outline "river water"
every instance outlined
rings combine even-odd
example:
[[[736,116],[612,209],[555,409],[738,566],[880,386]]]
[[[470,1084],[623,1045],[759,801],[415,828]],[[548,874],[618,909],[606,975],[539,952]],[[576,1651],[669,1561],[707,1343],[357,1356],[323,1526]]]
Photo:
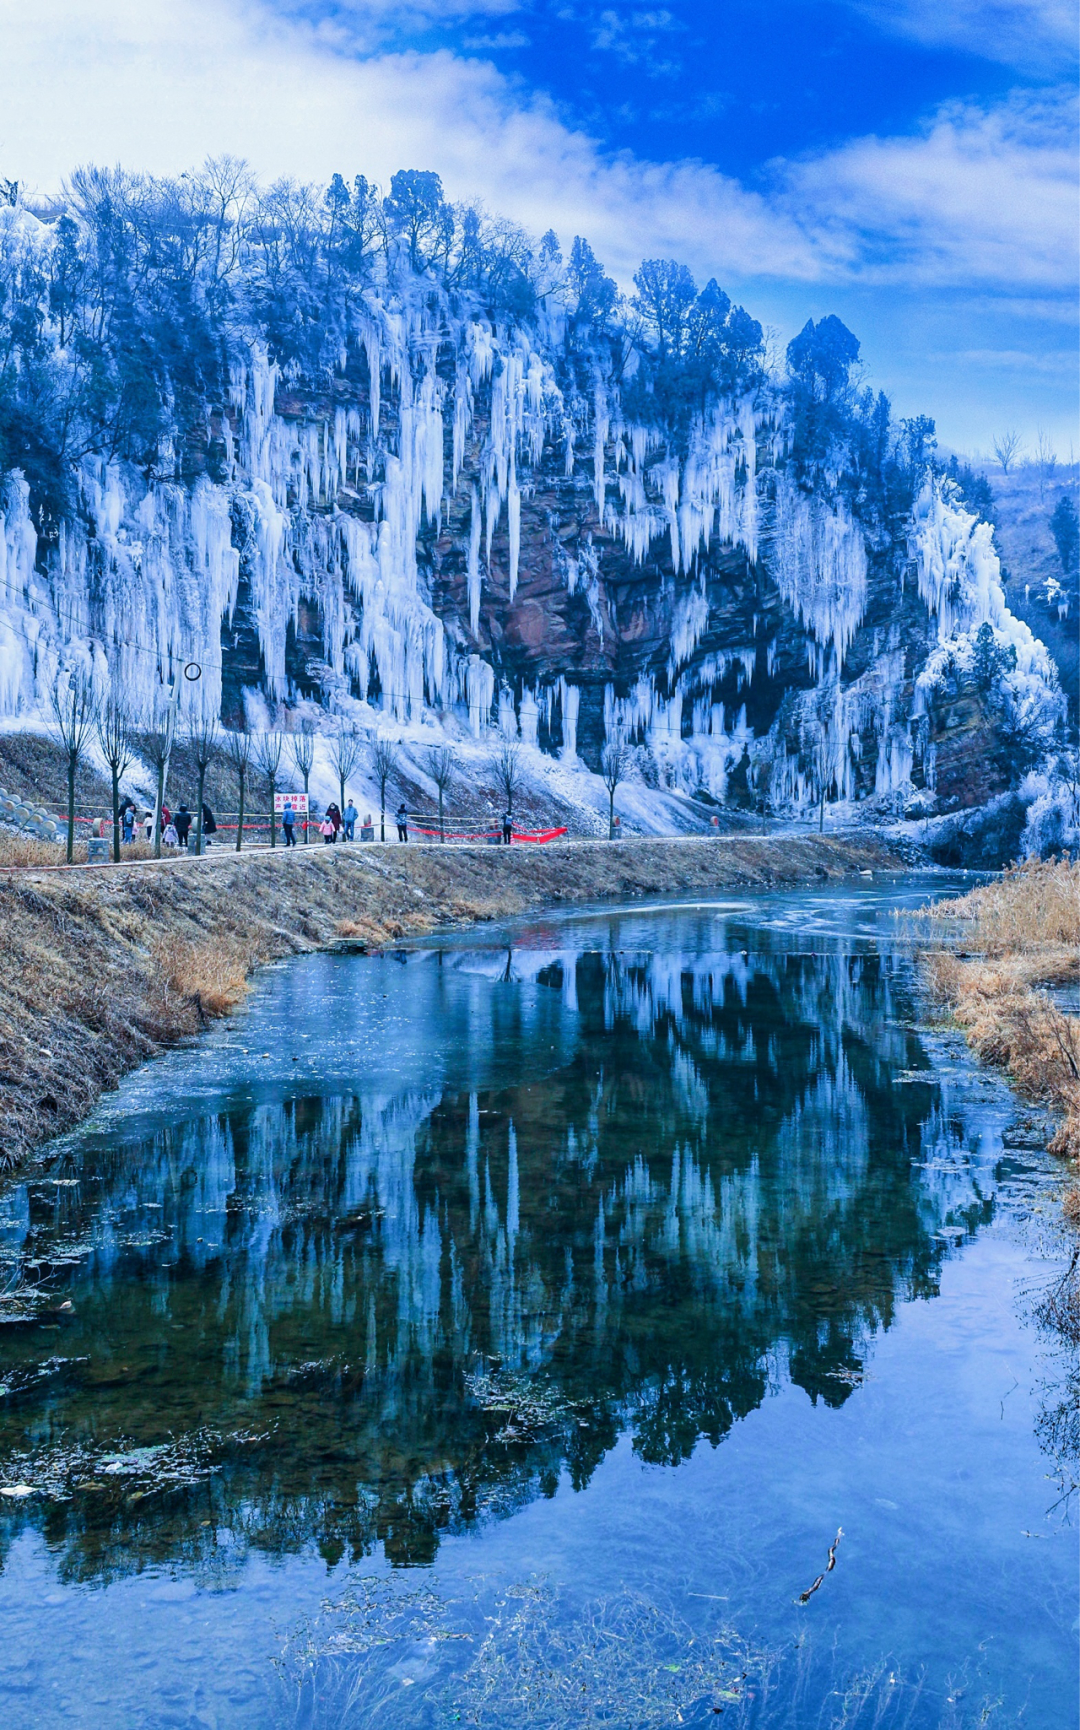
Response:
[[[899,880],[846,889],[561,913],[368,957],[305,957],[262,974],[248,1007],[194,1050],[169,1055],[128,1080],[92,1123],[0,1199],[0,1487],[0,1595],[0,1724],[32,1727],[486,1726],[486,1730],[693,1725],[1074,1726],[1077,1694],[1077,1539],[1062,1481],[1063,1365],[1031,1313],[1060,1253],[1051,1233],[1053,1172],[999,1081],[975,1072],[957,1043],[918,1025],[910,941],[895,914],[927,897],[925,885]]]

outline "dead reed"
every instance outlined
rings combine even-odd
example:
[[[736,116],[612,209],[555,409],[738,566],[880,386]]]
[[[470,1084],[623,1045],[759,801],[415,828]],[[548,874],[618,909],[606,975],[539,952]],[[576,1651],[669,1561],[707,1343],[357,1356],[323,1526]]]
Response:
[[[926,917],[948,927],[957,926],[965,948],[991,957],[1006,956],[1035,957],[1049,950],[1066,949],[1075,954],[1080,944],[1080,861],[1029,861],[1012,867],[994,881],[978,887],[959,899],[937,902],[926,910]]]
[[[956,1020],[979,1059],[1004,1069],[1019,1093],[1047,1108],[1059,1122],[1049,1148],[1074,1164],[1080,1160],[1080,1017],[1067,1011],[1045,987],[1070,985],[1080,980],[1080,863],[1053,861],[1020,865],[957,900],[936,903],[926,911],[946,945],[922,956],[925,977],[936,1002]],[[1080,1221],[1080,1191],[1072,1184],[1065,1196],[1065,1218]]]
[[[156,944],[152,953],[152,977],[158,982],[163,1008],[167,1011],[179,1000],[181,1007],[193,1007],[200,1022],[223,1016],[238,1005],[249,992],[248,975],[263,957],[260,945],[254,941],[244,942],[234,938],[231,942],[188,940],[170,932]]]

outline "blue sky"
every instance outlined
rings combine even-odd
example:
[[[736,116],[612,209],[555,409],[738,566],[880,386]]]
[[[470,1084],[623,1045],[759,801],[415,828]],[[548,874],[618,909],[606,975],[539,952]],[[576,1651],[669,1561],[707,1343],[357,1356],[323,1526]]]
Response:
[[[835,310],[861,338],[869,379],[890,391],[900,412],[931,412],[945,441],[963,449],[988,448],[994,432],[1015,424],[1031,442],[1046,429],[1064,458],[1076,452],[1076,13],[1064,0],[678,0],[632,7],[578,0],[39,0],[0,0],[0,171],[48,191],[77,163],[91,159],[172,172],[224,150],[246,158],[261,175],[324,179],[336,170],[386,181],[397,166],[437,168],[453,197],[477,197],[532,229],[585,234],[624,284],[641,256],[675,256],[720,282],[786,340],[809,317]]]

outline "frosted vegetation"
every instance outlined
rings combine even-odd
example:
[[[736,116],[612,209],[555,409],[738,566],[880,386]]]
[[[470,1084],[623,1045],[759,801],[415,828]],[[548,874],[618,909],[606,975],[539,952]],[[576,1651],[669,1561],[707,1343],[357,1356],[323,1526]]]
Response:
[[[478,739],[497,728],[577,765],[581,680],[568,663],[533,683],[508,672],[480,621],[494,582],[513,604],[521,572],[522,503],[551,475],[587,489],[588,532],[555,553],[566,591],[584,596],[603,645],[602,568],[613,547],[672,586],[672,623],[665,661],[603,691],[603,731],[645,749],[669,786],[723,797],[736,766],[769,803],[801,806],[870,789],[860,762],[873,739],[873,793],[888,796],[935,782],[928,714],[947,681],[987,672],[1017,748],[1013,776],[1050,773],[1064,708],[1047,653],[1007,608],[974,477],[944,473],[927,420],[894,421],[887,398],[860,385],[857,341],[834,316],[807,325],[781,361],[769,354],[761,326],[712,280],[701,289],[678,262],[646,260],[623,297],[581,237],[565,253],[553,232],[538,240],[475,207],[449,204],[434,173],[399,172],[384,193],[365,181],[259,187],[243,166],[225,159],[174,181],[90,168],[75,173],[61,205],[34,213],[15,197],[0,210],[0,717],[39,715],[69,670],[113,686],[142,714],[185,661],[200,663],[199,701],[217,713],[232,624],[242,595],[256,623],[260,667],[243,695],[248,726],[280,726],[299,698],[286,662],[303,604],[316,609],[322,637],[321,702],[356,721]],[[756,735],[743,705],[718,700],[733,668],[747,691],[760,655],[757,642],[708,651],[707,560],[726,550],[774,585],[805,637],[806,677]],[[915,665],[899,621],[884,619],[857,668],[846,663],[866,616],[873,570],[915,573],[925,633]],[[464,558],[468,607],[451,619],[432,590],[424,539],[453,533]],[[763,651],[772,677],[777,643]]]

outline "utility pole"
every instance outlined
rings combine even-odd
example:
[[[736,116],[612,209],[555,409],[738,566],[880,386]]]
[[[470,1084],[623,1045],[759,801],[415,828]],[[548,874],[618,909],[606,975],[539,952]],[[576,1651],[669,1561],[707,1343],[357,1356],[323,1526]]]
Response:
[[[181,678],[176,674],[169,689],[166,729],[166,744],[163,770],[156,795],[152,830],[155,848],[155,856],[160,857],[161,841],[161,808],[165,791],[181,688]],[[184,680],[195,684],[201,677],[201,666],[195,660],[184,664],[182,671]]]

